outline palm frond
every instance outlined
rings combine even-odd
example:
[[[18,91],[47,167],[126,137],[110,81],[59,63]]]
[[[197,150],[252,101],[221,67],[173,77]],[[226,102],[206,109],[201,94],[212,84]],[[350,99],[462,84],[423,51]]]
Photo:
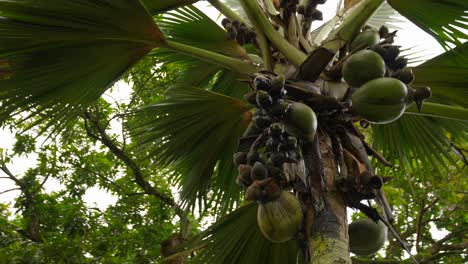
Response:
[[[188,207],[193,208],[197,200],[205,202],[212,200],[216,200],[220,202],[215,209],[221,209],[224,213],[233,208],[240,199],[240,189],[235,183],[237,169],[232,161],[232,155],[235,151],[238,140],[250,122],[251,116],[249,109],[242,101],[206,90],[191,88],[175,88],[169,89],[164,100],[141,109],[137,115],[139,121],[134,125],[134,133],[139,145],[144,147],[155,162],[155,166],[162,168],[167,168],[175,172],[175,178],[181,186],[181,198]]]
[[[297,256],[299,249],[296,242],[292,240],[284,243],[272,243],[265,238],[258,227],[257,220],[257,211],[258,205],[253,202],[242,207],[222,218],[187,244],[186,251],[192,251],[203,246],[203,249],[196,253],[192,263],[212,263],[235,264],[241,263],[250,264],[282,264],[287,263],[291,264],[298,263]]]
[[[433,97],[432,101],[451,104],[456,104],[466,108],[468,104],[467,100],[468,96],[468,43],[465,43],[460,46],[426,62],[412,69],[416,78],[413,84],[415,86],[427,86],[431,87],[433,93]]]
[[[452,0],[446,0],[442,1],[438,0],[415,0],[411,1],[401,0],[388,0],[387,2],[396,10],[415,24],[438,40],[441,45],[446,49],[448,49],[452,46],[462,44],[463,40],[468,39],[468,35],[466,31],[468,28],[468,18],[467,14],[468,10],[468,1]]]
[[[175,9],[176,8],[183,6],[192,4],[200,0],[142,0],[143,3],[150,13],[154,15],[160,13]]]
[[[463,122],[445,119],[430,118],[422,116],[412,115],[404,115],[403,117],[392,123],[384,125],[372,125],[372,135],[373,145],[387,160],[396,165],[395,169],[400,170],[409,175],[420,177],[422,182],[431,181],[434,179],[442,179],[446,174],[447,169],[460,166],[461,160],[458,152],[452,147],[452,139],[447,135],[454,133],[452,138],[456,138],[462,141],[468,140],[468,122]]]
[[[7,68],[7,74],[0,78],[0,92],[1,108],[0,113],[3,118],[13,114],[28,110],[35,114],[49,117],[54,116],[60,120],[64,120],[79,111],[81,107],[95,100],[128,69],[154,47],[165,43],[162,33],[154,23],[150,15],[139,1],[108,0],[81,0],[71,1],[49,0],[1,0],[0,5],[0,29],[2,36],[0,47],[0,55],[3,69]]]
[[[226,32],[217,24],[206,15],[195,7],[193,6],[185,6],[169,12],[158,18],[157,23],[163,32],[168,40],[171,40],[188,45],[234,57],[244,57],[247,55],[245,50],[235,41],[227,39]]]
[[[377,29],[378,29],[383,25],[384,25],[392,29],[401,29],[401,28],[400,24],[405,21],[403,17],[387,3],[385,1],[370,18],[367,23],[369,25]]]

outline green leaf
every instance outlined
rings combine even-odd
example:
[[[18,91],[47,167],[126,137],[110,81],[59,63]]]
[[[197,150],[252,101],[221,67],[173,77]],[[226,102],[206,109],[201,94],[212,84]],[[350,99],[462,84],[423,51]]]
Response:
[[[158,18],[157,23],[163,32],[167,39],[172,41],[223,54],[229,56],[239,58],[245,57],[247,54],[243,47],[239,45],[236,41],[227,39],[226,32],[217,24],[206,15],[195,7],[193,6],[186,6],[170,12]]]
[[[410,114],[428,116],[434,117],[451,119],[468,122],[468,109],[460,107],[456,107],[438,104],[430,103],[424,103],[423,110],[419,111],[414,103],[411,107],[407,108],[405,115],[406,114]]]
[[[297,263],[298,247],[296,241],[292,240],[284,243],[275,243],[271,242],[265,238],[258,227],[257,220],[257,211],[258,205],[255,203],[251,203],[242,207],[219,220],[205,231],[188,243],[186,249],[189,251],[202,247],[204,248],[198,252],[193,260],[193,263],[212,263],[235,264],[239,263],[252,264],[272,264]]]
[[[2,107],[0,114],[4,117],[27,110],[50,117],[54,116],[61,120],[75,114],[84,106],[95,100],[121,76],[128,69],[154,47],[165,44],[165,39],[147,11],[139,1],[108,0],[77,0],[73,1],[47,0],[38,1],[30,0],[2,0],[0,4],[0,29],[2,36],[0,47],[1,68],[9,73],[0,78],[0,98]]]
[[[209,91],[191,88],[174,88],[167,91],[166,99],[140,110],[137,116],[143,121],[136,122],[134,126],[135,135],[139,144],[147,148],[157,167],[162,168],[167,168],[175,172],[175,177],[181,185],[181,200],[192,209],[197,200],[206,202],[210,200],[220,202],[214,206],[224,212],[233,208],[240,198],[240,189],[235,183],[237,170],[232,161],[232,156],[236,149],[238,140],[250,122],[251,116],[249,109],[242,101]],[[213,191],[208,195],[209,190]]]
[[[466,31],[468,28],[468,19],[467,15],[468,9],[468,1],[460,0],[414,0],[410,1],[404,0],[388,0],[387,2],[396,10],[415,24],[438,40],[441,45],[447,49],[452,45],[459,45],[468,38]]]
[[[401,170],[405,173],[420,177],[422,182],[430,181],[444,176],[444,174],[451,166],[455,168],[459,167],[460,159],[459,154],[451,145],[452,140],[459,140],[465,143],[468,138],[468,122],[458,122],[453,120],[428,118],[423,116],[413,115],[405,115],[398,120],[392,123],[383,125],[372,125],[372,133],[373,145],[387,160],[396,165],[395,170]],[[448,138],[450,134],[452,138]]]
[[[464,107],[468,107],[468,88],[468,43],[465,43],[460,46],[426,62],[418,67],[412,68],[415,76],[414,86],[428,86],[432,89],[433,95],[432,101],[453,104],[457,104]]]
[[[164,12],[180,7],[180,6],[189,5],[199,1],[200,0],[142,0],[143,3],[151,14],[155,15],[156,14]]]

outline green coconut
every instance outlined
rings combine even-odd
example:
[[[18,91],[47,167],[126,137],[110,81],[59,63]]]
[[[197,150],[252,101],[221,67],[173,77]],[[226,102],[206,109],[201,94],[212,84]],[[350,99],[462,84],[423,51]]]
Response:
[[[357,35],[350,45],[350,51],[352,52],[373,46],[379,43],[380,39],[380,36],[378,31],[372,28],[368,28]]]
[[[342,74],[344,79],[350,86],[354,87],[358,87],[362,85],[371,80],[383,77],[385,75],[386,69],[385,61],[383,59],[379,54],[374,51],[370,50],[362,50],[357,52],[350,57],[344,62],[342,70]]]
[[[267,203],[259,204],[257,215],[257,219],[259,227],[264,236],[271,241],[279,243],[287,241],[293,238],[298,231],[303,220],[303,216],[302,207],[298,199],[292,194],[286,191],[282,191],[280,197],[273,201]]]
[[[383,246],[386,240],[387,236],[387,227],[380,221],[376,223],[370,219],[360,219],[350,224],[348,230],[349,235],[350,251],[355,254],[359,256],[367,256],[376,254]]]
[[[285,128],[287,132],[294,136],[308,141],[312,141],[314,139],[317,128],[317,118],[314,111],[308,106],[302,103],[296,102],[291,102],[285,116]]]
[[[368,82],[359,88],[352,96],[352,110],[357,113],[365,119],[372,123],[384,124],[392,122],[398,119],[404,112],[406,108],[406,99],[408,95],[408,90],[405,84],[398,80],[393,78],[379,78]]]

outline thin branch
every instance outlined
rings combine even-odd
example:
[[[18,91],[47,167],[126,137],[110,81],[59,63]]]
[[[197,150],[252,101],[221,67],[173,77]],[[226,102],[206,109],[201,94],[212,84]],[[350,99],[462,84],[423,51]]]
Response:
[[[180,217],[181,221],[181,233],[185,238],[188,234],[188,228],[189,221],[186,213],[169,195],[165,194],[158,189],[151,185],[145,178],[140,168],[135,161],[130,158],[123,150],[119,148],[107,134],[105,130],[101,125],[98,120],[94,119],[92,115],[88,112],[85,112],[84,116],[85,120],[85,125],[87,125],[86,119],[90,121],[99,134],[100,135],[96,135],[90,132],[89,128],[85,128],[89,136],[96,139],[102,143],[119,159],[133,172],[135,181],[137,185],[139,185],[146,194],[154,196],[158,198],[166,204],[173,208],[176,214]]]
[[[7,176],[8,174],[8,178],[12,180],[21,188],[23,188],[23,182],[13,175],[11,171],[7,168],[5,164],[3,164],[0,166],[0,170],[2,170]]]
[[[7,193],[11,191],[21,190],[21,189],[17,187],[18,188],[14,188],[0,192],[0,195],[3,194]]]

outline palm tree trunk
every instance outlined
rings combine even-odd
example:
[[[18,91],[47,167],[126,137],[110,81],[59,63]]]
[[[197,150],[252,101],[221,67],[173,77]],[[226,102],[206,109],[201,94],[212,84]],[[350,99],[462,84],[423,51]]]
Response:
[[[307,224],[308,228],[308,233],[310,264],[327,264],[331,263],[350,264],[351,260],[349,250],[349,241],[348,236],[346,207],[343,197],[335,185],[335,179],[338,174],[337,166],[333,152],[330,137],[325,134],[319,134],[319,144],[311,144],[303,151],[306,158],[306,165],[309,169],[309,175],[312,179],[311,185],[313,186],[312,194],[316,194],[308,208],[309,215]],[[313,158],[314,149],[318,153],[318,157]],[[320,181],[320,177],[324,177],[324,181]],[[316,163],[321,160],[321,164]],[[310,163],[315,161],[315,165]]]

